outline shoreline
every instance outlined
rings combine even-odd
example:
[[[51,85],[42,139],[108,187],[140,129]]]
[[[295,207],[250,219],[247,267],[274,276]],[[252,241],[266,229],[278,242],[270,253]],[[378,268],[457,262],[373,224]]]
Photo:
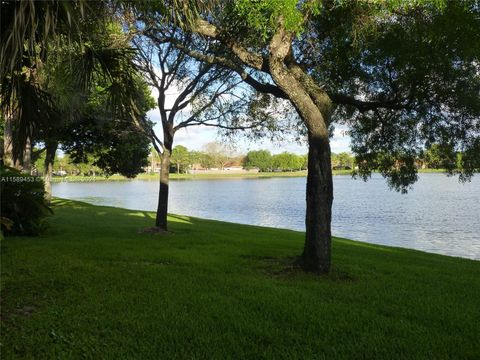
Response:
[[[295,171],[293,172],[269,172],[247,173],[211,173],[189,174],[181,174],[171,173],[169,176],[170,180],[199,180],[222,179],[244,179],[267,178],[288,178],[307,177],[307,171]],[[52,183],[71,182],[123,181],[143,180],[150,181],[159,181],[159,173],[152,174],[142,173],[131,179],[125,177],[117,174],[108,177],[104,176],[66,176],[64,177],[56,176],[52,178]],[[333,170],[333,176],[351,176],[351,170]],[[447,173],[442,169],[423,169],[418,171],[418,173]]]

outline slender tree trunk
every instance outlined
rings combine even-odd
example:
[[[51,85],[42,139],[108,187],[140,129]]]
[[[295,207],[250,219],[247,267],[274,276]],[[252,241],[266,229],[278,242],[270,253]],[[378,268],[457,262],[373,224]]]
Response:
[[[22,166],[22,170],[24,173],[31,174],[32,167],[31,162],[32,150],[32,146],[30,137],[28,137],[26,143],[26,145],[24,153]]]
[[[56,152],[59,143],[54,142],[52,143],[46,143],[46,155],[44,165],[44,180],[45,198],[47,202],[50,202],[52,198],[52,185],[51,181],[53,173],[53,165],[55,160]]]
[[[159,197],[156,218],[156,226],[166,231],[167,229],[168,204],[169,194],[169,172],[171,160],[172,142],[164,142],[165,147],[161,159]],[[173,141],[173,135],[172,138]]]
[[[4,136],[0,138],[0,165],[2,168],[5,164],[5,160],[4,156],[5,150],[5,140]],[[4,132],[5,134],[5,125],[3,130]]]
[[[14,166],[13,151],[13,141],[12,116],[7,115],[5,119],[4,133],[3,156],[3,161],[5,166],[9,166],[12,167]]]

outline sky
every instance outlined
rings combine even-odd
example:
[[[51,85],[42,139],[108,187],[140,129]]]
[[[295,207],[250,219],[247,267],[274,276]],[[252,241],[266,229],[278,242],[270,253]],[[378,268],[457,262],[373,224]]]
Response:
[[[235,139],[234,143],[230,144],[235,152],[245,154],[249,151],[263,149],[268,150],[273,154],[281,153],[285,151],[300,154],[307,154],[307,143],[301,144],[292,139],[291,141],[272,141],[268,139],[253,142],[240,135]],[[219,136],[216,128],[201,126],[194,126],[181,129],[175,134],[174,145],[182,145],[191,150],[201,150],[207,143],[222,140]],[[331,140],[331,149],[333,153],[350,152],[350,138],[345,133],[346,127],[337,127]],[[162,139],[162,134],[160,116],[158,109],[149,110],[147,114],[150,120],[156,124],[154,128],[157,135]],[[175,90],[166,92],[166,105],[168,109],[173,103],[177,92]],[[157,90],[152,88],[152,95],[156,100],[158,96]],[[191,110],[187,107],[184,114],[179,114],[186,116]]]

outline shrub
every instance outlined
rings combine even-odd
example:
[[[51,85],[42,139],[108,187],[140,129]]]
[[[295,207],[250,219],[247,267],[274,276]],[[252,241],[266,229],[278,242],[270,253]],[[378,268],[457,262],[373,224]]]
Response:
[[[43,218],[53,211],[48,207],[44,197],[45,193],[44,188],[44,184],[41,178],[20,173],[18,170],[8,167],[0,167],[1,177],[0,187],[1,197],[1,216],[0,220],[1,228],[5,235],[36,235],[43,229]]]

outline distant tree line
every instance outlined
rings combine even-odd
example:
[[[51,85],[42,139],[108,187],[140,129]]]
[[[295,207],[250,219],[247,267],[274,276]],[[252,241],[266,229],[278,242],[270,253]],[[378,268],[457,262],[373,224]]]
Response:
[[[246,169],[257,168],[262,172],[281,171],[288,171],[305,170],[307,167],[307,159],[306,155],[298,155],[293,153],[285,152],[273,155],[267,150],[260,150],[256,151],[249,151],[242,162]]]
[[[204,146],[202,150],[190,150],[182,145],[175,146],[172,151],[170,169],[170,173],[186,173],[190,170],[214,169],[223,170],[228,166],[241,166],[248,170],[257,169],[261,172],[283,172],[307,170],[307,154],[301,155],[285,151],[278,154],[273,154],[269,151],[264,149],[250,151],[246,154],[234,154],[221,144],[213,142]],[[461,153],[434,144],[423,152],[416,160],[416,168],[439,169],[456,169],[462,158]],[[56,158],[53,167],[53,172],[58,175],[102,176],[111,174],[96,165],[97,161],[94,154],[88,154],[83,162],[74,161],[67,153],[62,156]],[[337,170],[354,170],[358,164],[355,158],[350,152],[332,153],[332,169]],[[148,162],[149,166],[145,171],[156,172],[160,169],[161,155],[152,147],[150,151]],[[43,153],[35,162],[35,167],[37,174],[41,175],[45,156]],[[378,161],[383,161],[380,157]]]
[[[93,154],[87,154],[84,162],[78,162],[69,155],[64,153],[63,156],[56,156],[52,168],[53,174],[59,176],[101,176],[108,175],[106,171],[95,164],[97,162]],[[36,175],[44,175],[45,170],[43,165],[45,162],[45,154],[44,152],[35,160],[32,173]]]
[[[243,164],[244,155],[237,155],[233,153],[227,147],[220,143],[212,142],[205,145],[202,151],[193,150],[191,151],[184,146],[180,145],[175,146],[172,151],[171,160],[170,172],[185,173],[189,170],[212,169],[224,170],[227,165],[232,166],[242,166]],[[155,162],[160,162],[160,156],[153,148],[150,155],[152,164]],[[151,172],[156,166],[150,166]]]

